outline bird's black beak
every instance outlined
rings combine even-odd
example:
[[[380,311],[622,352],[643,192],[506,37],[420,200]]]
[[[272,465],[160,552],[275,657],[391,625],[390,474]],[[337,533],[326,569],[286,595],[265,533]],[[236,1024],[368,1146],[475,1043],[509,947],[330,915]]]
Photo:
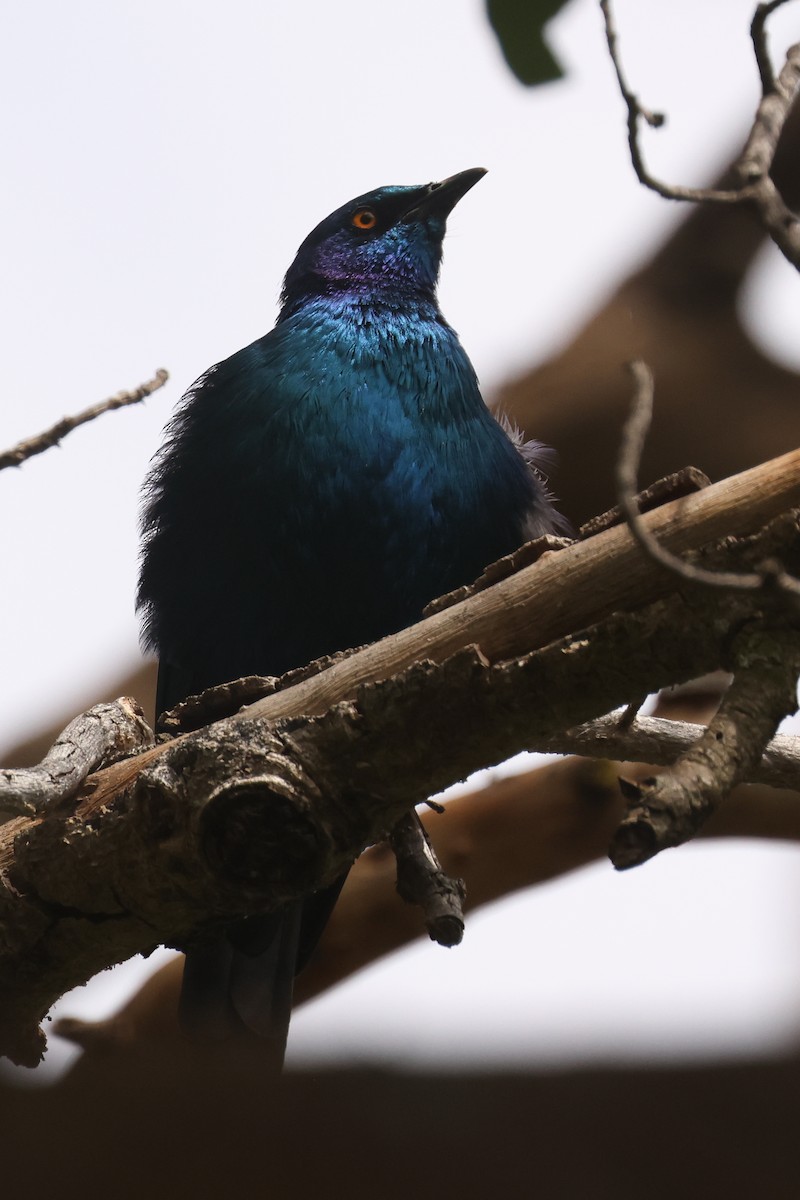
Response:
[[[485,168],[472,168],[451,176],[441,182],[429,184],[414,197],[409,208],[402,214],[401,221],[408,222],[423,219],[429,216],[446,218],[456,204],[486,173]]]

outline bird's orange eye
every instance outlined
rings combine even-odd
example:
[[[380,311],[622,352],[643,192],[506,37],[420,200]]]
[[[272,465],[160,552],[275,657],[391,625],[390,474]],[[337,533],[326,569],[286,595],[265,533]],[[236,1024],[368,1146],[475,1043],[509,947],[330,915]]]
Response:
[[[369,230],[374,228],[377,223],[377,217],[374,211],[368,208],[364,208],[356,211],[352,218],[352,225],[356,228],[362,230]]]

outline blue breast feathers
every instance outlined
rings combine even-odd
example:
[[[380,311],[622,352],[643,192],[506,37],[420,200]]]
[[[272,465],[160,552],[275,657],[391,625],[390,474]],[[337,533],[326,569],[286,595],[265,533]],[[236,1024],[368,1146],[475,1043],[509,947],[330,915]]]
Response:
[[[172,662],[191,662],[203,679],[257,671],[280,672],[324,653],[382,636],[418,619],[427,601],[476,576],[485,564],[521,543],[527,518],[539,499],[532,474],[482,401],[474,372],[455,334],[430,303],[396,309],[339,297],[313,300],[264,337],[211,369],[197,384],[172,424],[171,435],[150,482],[150,537],[143,573],[143,595],[147,595],[149,576],[190,580],[198,601],[187,610],[182,586],[162,596],[149,613],[149,638]],[[231,628],[230,594],[237,596],[237,631]]]

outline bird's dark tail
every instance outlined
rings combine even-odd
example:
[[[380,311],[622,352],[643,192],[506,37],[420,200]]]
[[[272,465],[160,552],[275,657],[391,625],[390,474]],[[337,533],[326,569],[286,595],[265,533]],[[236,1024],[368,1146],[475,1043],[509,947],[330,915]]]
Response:
[[[189,1035],[202,1041],[220,1041],[239,1036],[256,1035],[271,1043],[276,1071],[282,1067],[289,1024],[302,918],[302,904],[298,902],[276,913],[246,919],[228,928],[222,936],[206,943],[187,948],[179,1011],[180,1022]]]
[[[279,1071],[283,1063],[292,1006],[294,978],[308,963],[335,904],[346,876],[342,877],[331,886],[273,913],[249,917],[230,925],[221,937],[187,949],[179,1011],[181,1025],[189,1035],[203,1041],[221,1041],[229,1038],[255,1035],[272,1045],[275,1069]]]

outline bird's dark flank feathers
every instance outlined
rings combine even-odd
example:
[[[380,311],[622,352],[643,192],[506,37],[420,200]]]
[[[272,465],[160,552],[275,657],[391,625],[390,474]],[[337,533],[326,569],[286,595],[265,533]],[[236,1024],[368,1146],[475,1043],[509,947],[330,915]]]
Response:
[[[285,278],[279,319],[273,331],[209,370],[190,390],[172,423],[146,485],[143,558],[139,594],[147,643],[160,657],[160,705],[167,708],[191,692],[247,674],[278,674],[325,654],[380,638],[418,620],[429,600],[477,577],[485,566],[531,537],[560,528],[528,445],[523,453],[484,405],[472,365],[438,307],[435,294],[447,213],[484,172],[473,169],[434,185],[383,188],[359,197],[325,219],[303,242]],[[284,1042],[297,959],[306,957],[335,897],[323,894],[291,910],[239,923],[228,937],[188,950],[182,1007],[187,1026],[212,1038],[245,1027]]]

